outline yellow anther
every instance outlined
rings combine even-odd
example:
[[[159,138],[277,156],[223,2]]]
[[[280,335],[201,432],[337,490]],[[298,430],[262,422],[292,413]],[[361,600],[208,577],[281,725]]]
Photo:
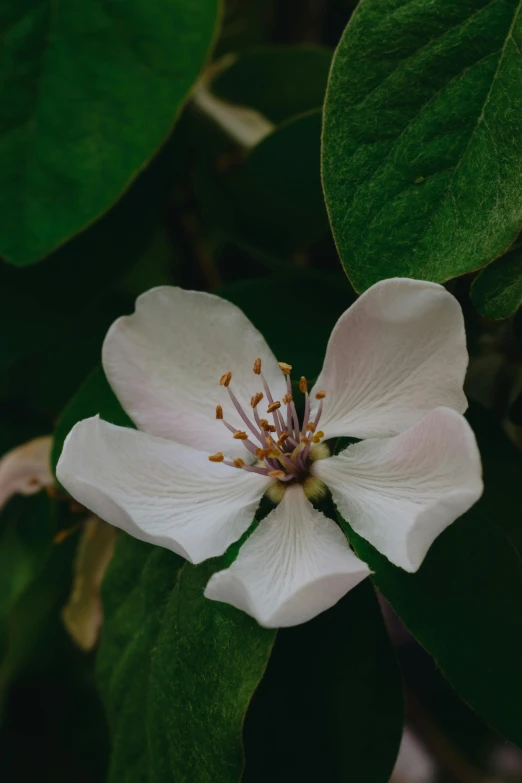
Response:
[[[221,405],[217,405],[216,408],[216,419],[220,420],[223,419],[223,410]]]
[[[324,390],[320,390],[320,391],[316,393],[315,398],[318,400],[324,399],[326,395],[326,391]]]
[[[265,449],[259,448],[257,449],[256,450],[256,456],[261,460],[268,456],[270,449]]]
[[[292,394],[288,393],[283,397],[282,401],[285,405],[290,403],[291,401],[292,403],[293,398]]]
[[[244,460],[240,459],[242,458],[237,458],[235,459],[234,460],[234,464],[236,468],[242,468],[245,464]]]
[[[314,443],[319,443],[320,441],[324,436],[324,432],[323,431],[319,431],[313,436],[312,441]]]
[[[234,434],[232,438],[242,440],[247,440],[248,436],[246,432],[237,430]]]
[[[273,425],[268,425],[268,431],[274,433],[272,432],[276,432],[277,428]]]
[[[316,425],[312,422],[308,422],[308,423],[306,426],[306,430],[310,432],[314,432],[316,428]]]
[[[270,403],[267,409],[267,413],[271,413],[277,410],[281,407],[281,403],[279,401],[275,401],[271,403]]]
[[[225,386],[223,387],[228,387],[231,381],[232,377],[232,373],[229,371],[222,376],[220,380],[220,385]]]
[[[285,431],[283,431],[280,436],[277,442],[277,446],[279,447],[284,444],[285,441],[289,438],[289,434]]]
[[[270,427],[268,420],[264,419],[260,419],[260,423],[259,421],[261,427],[264,431],[268,431],[269,425]]]
[[[292,366],[284,362],[278,362],[278,365],[282,372],[286,375],[290,375],[292,368]]]
[[[253,371],[256,375],[260,375],[261,373],[261,360],[260,358],[256,358],[256,359],[253,366]]]
[[[305,436],[304,435],[301,439],[301,444],[303,444],[307,445],[311,442],[309,438]]]
[[[272,459],[278,459],[281,457],[281,453],[275,448],[270,450],[269,451],[267,456]]]
[[[281,470],[273,470],[268,473],[268,476],[271,477],[280,479],[285,477],[285,472]]]
[[[260,403],[264,396],[262,392],[259,392],[252,396],[251,401],[251,407],[254,408]]]
[[[302,376],[300,379],[299,384],[299,388],[302,393],[306,393],[308,388],[306,376]]]
[[[214,462],[221,462],[224,460],[224,456],[222,452],[218,452],[215,454],[211,455],[208,457],[209,461]]]

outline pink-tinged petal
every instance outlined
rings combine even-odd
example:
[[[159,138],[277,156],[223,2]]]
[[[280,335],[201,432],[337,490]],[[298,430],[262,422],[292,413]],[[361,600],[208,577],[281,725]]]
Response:
[[[79,422],[68,435],[57,468],[58,479],[75,499],[106,521],[126,531],[137,538],[170,549],[194,563],[223,554],[231,543],[241,537],[251,524],[261,497],[273,480],[207,460],[207,455],[192,448],[130,429],[119,427],[94,417]]]
[[[402,432],[436,407],[445,406],[463,414],[467,406],[463,385],[468,360],[462,311],[456,299],[441,286],[433,283],[398,278],[385,280],[371,287],[341,316],[332,333],[327,349],[324,366],[312,392],[312,400],[317,390],[325,390],[324,409],[320,424],[327,437],[346,436],[361,438],[390,436]]]
[[[0,461],[0,510],[14,494],[31,495],[52,484],[53,480],[50,465],[50,454],[52,439],[49,435],[37,438],[22,445],[5,454]]]
[[[213,575],[204,591],[207,598],[228,603],[249,614],[265,627],[285,627],[304,623],[329,608],[370,573],[368,567],[352,552],[344,535],[337,525],[314,508],[306,498],[301,485],[292,485],[287,489],[281,502],[258,526],[242,547],[237,558],[229,568]]]
[[[214,295],[165,286],[148,291],[137,299],[135,312],[116,321],[109,330],[103,346],[103,366],[109,381],[125,410],[140,429],[150,434],[179,442],[210,453],[221,451],[234,457],[246,455],[245,449],[215,417],[216,405],[221,404],[230,423],[243,430],[245,426],[230,401],[226,388],[220,386],[220,378],[228,371],[232,372],[231,388],[241,403],[250,411],[250,398],[263,388],[259,378],[252,370],[255,359],[261,357],[263,372],[277,400],[286,393],[285,381],[274,356],[260,333],[236,306]]]
[[[464,417],[447,408],[440,408],[433,411],[403,434],[387,439],[372,439],[350,446],[337,456],[313,463],[312,472],[327,484],[340,512],[358,534],[368,541],[396,565],[412,573],[419,568],[430,546],[443,530],[472,506],[482,494],[481,461],[473,432]]]

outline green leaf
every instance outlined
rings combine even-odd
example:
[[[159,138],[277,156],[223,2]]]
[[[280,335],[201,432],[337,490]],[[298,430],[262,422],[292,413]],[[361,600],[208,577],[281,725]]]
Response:
[[[240,736],[245,713],[252,695],[265,669],[276,633],[261,628],[248,616],[226,605],[209,601],[203,597],[203,590],[212,572],[220,566],[220,561],[209,561],[197,567],[186,563],[171,552],[139,542],[122,535],[103,586],[106,620],[98,660],[98,676],[109,718],[113,739],[113,753],[108,781],[146,781],[161,783],[195,780],[202,783],[229,783],[240,780],[243,764]]]
[[[317,46],[303,45],[301,46],[261,46],[246,50],[238,54],[227,69],[219,72],[212,82],[212,91],[219,97],[232,103],[252,107],[276,124],[302,113],[322,107],[332,55],[330,50]]]
[[[1,254],[19,266],[36,262],[100,216],[118,198],[166,138],[202,66],[214,36],[218,11],[218,0],[151,0],[145,3],[135,0],[121,4],[84,0],[57,8],[51,3],[9,0],[3,11],[0,26],[3,43],[0,70],[3,87],[0,114],[0,160],[4,184],[0,200]]]
[[[278,631],[276,643],[264,677],[253,699],[245,724],[246,773],[242,783],[282,783],[288,781],[342,783],[388,783],[402,735],[402,689],[401,676],[371,583],[366,580],[331,609],[303,625]]]
[[[269,278],[240,281],[223,287],[217,293],[240,307],[262,333],[279,360],[289,362],[293,368],[292,374],[295,379],[303,375],[311,379],[317,376],[322,368],[327,342],[337,320],[355,299],[354,294],[343,275],[330,275],[312,269],[282,272]],[[275,295],[278,302],[277,314],[267,303]]]
[[[473,283],[471,290],[472,301],[482,315],[494,319],[504,319],[514,314],[522,303],[522,249],[518,247],[509,253],[494,261],[479,274]]]
[[[348,534],[355,551],[374,571],[374,581],[406,625],[431,655],[460,696],[503,736],[522,746],[522,729],[519,706],[522,696],[522,670],[519,651],[522,645],[522,605],[519,598],[522,592],[522,537],[520,521],[522,456],[488,420],[486,412],[470,414],[482,454],[485,480],[485,495],[471,510],[451,526],[435,541],[418,573],[409,574],[392,565],[369,544],[349,529]]]
[[[59,419],[54,433],[51,457],[51,464],[54,472],[63,447],[65,439],[75,424],[80,420],[97,415],[109,422],[122,426],[134,427],[132,422],[123,410],[108,382],[102,368],[98,367],[88,377],[64,410]]]
[[[324,108],[323,176],[327,205],[335,238],[343,264],[356,289],[361,291],[384,277],[405,276],[441,282],[481,267],[503,253],[512,243],[522,224],[522,198],[520,184],[522,153],[519,130],[522,120],[522,20],[520,0],[362,0],[348,25],[334,57]]]
[[[320,155],[321,111],[312,112],[289,119],[253,148],[242,167],[229,178],[229,195],[232,200],[239,234],[243,239],[265,247],[276,248],[279,253],[304,247],[328,233],[328,221],[324,203],[320,175]]]

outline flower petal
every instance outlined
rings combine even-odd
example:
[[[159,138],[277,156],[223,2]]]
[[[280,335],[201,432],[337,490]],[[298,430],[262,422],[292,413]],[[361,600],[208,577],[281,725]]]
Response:
[[[228,569],[218,572],[212,576],[205,590],[205,596],[211,599],[226,602],[250,614],[264,627],[285,627],[303,623],[329,608],[370,573],[368,567],[352,552],[344,535],[337,525],[314,508],[306,498],[300,484],[288,487],[280,504],[264,519],[242,547],[236,560]]]
[[[97,416],[79,422],[68,435],[57,467],[57,477],[74,498],[106,521],[124,530],[139,539],[168,548],[195,563],[221,554],[249,528],[261,497],[272,480],[257,474],[250,473],[209,461],[205,454],[189,447],[105,422]]]
[[[231,403],[226,389],[219,384],[222,375],[231,370],[233,376],[231,387],[240,401],[249,411],[251,397],[262,388],[259,379],[252,371],[255,358],[261,357],[264,374],[277,400],[287,392],[284,378],[270,349],[260,333],[236,306],[216,296],[164,286],[149,291],[138,298],[134,314],[120,318],[110,328],[103,346],[103,365],[109,381],[124,408],[139,428],[153,435],[177,441],[210,453],[222,451],[233,456],[244,456],[246,451],[239,441],[235,441],[215,415],[216,403],[225,406],[225,415],[238,430],[245,428]]]
[[[31,495],[53,484],[53,478],[50,466],[50,455],[52,440],[51,436],[43,436],[30,441],[5,454],[0,460],[0,511],[13,494]]]
[[[358,534],[367,540],[393,563],[412,573],[419,568],[431,544],[444,529],[473,505],[482,494],[481,463],[474,435],[466,420],[452,409],[440,408],[433,411],[404,433],[389,439],[372,439],[348,447],[340,455],[315,462],[311,471],[326,483],[340,512]]]
[[[320,427],[327,437],[350,436],[361,438],[390,436],[404,431],[432,409],[441,406],[452,408],[462,414],[468,407],[462,387],[468,361],[462,312],[456,299],[441,286],[433,283],[397,278],[382,281],[370,288],[341,316],[330,337],[323,368],[312,392],[312,400],[316,391],[324,389],[326,393]]]

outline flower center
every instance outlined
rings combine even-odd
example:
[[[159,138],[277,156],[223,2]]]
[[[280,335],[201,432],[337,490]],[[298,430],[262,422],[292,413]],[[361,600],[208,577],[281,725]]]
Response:
[[[251,415],[247,414],[231,389],[232,373],[228,372],[221,377],[220,384],[225,387],[236,410],[250,434],[245,430],[240,430],[224,418],[222,406],[216,406],[216,416],[232,434],[233,439],[241,440],[244,446],[256,459],[255,464],[248,464],[242,459],[226,460],[222,452],[209,456],[209,460],[270,477],[276,479],[284,485],[294,482],[305,484],[309,476],[309,467],[314,460],[328,455],[327,447],[321,443],[324,433],[317,428],[322,414],[325,391],[319,391],[315,396],[320,404],[312,420],[310,409],[310,400],[306,377],[300,377],[299,388],[305,397],[303,421],[299,422],[293,397],[290,373],[292,366],[280,361],[279,367],[286,378],[287,392],[281,401],[274,399],[261,368],[261,361],[258,357],[254,362],[253,371],[260,378],[263,388],[250,399]],[[266,396],[266,414],[272,419],[260,417],[258,408]]]

